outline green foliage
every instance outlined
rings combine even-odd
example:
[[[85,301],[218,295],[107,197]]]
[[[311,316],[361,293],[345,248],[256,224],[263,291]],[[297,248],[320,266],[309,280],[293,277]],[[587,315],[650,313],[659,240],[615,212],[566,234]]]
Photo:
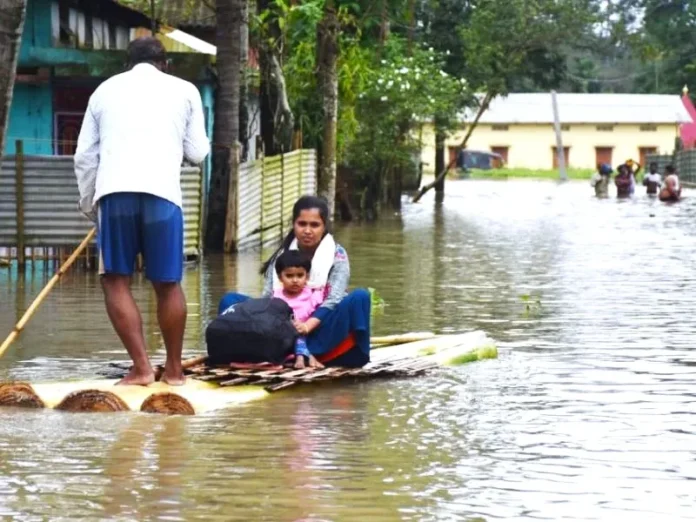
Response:
[[[538,317],[542,311],[541,296],[537,294],[523,294],[519,296],[524,306],[524,316],[527,318],[534,317]]]
[[[383,313],[385,305],[385,301],[381,298],[375,289],[370,287],[368,291],[370,295],[371,303],[371,314],[374,315]]]
[[[453,77],[443,70],[445,57],[430,49],[415,48],[411,56],[404,55],[404,41],[394,38],[384,50],[379,66],[368,71],[362,90],[358,97],[355,110],[359,131],[348,147],[349,157],[347,161],[360,172],[385,176],[391,169],[407,169],[419,145],[416,139],[416,130],[420,122],[431,118],[433,114],[445,114],[449,116],[447,123],[454,125],[458,107],[462,106],[462,101],[471,98],[466,80]]]
[[[518,178],[558,180],[560,176],[558,169],[541,170],[541,169],[505,168],[487,170],[473,169],[468,171],[465,177],[473,179],[513,179]],[[567,173],[569,179],[584,180],[589,180],[594,172],[592,169],[580,169],[568,168]]]
[[[565,62],[562,51],[565,44],[572,41],[585,33],[594,19],[590,4],[581,0],[509,0],[502,2],[495,0],[473,0],[470,20],[458,30],[463,41],[467,76],[473,84],[488,92],[504,95],[522,85],[546,89],[557,86],[564,78]]]

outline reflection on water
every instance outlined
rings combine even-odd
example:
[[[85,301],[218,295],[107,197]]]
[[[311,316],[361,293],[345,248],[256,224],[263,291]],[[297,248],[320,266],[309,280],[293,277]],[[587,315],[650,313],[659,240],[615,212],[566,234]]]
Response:
[[[696,328],[695,199],[671,206],[640,197],[633,201],[595,200],[586,184],[556,183],[463,181],[449,184],[447,202],[436,208],[431,200],[405,207],[403,214],[377,224],[341,227],[336,234],[350,252],[354,285],[375,286],[389,305],[375,321],[376,334],[416,330],[459,331],[481,328],[501,343],[501,359],[450,370],[419,380],[324,386],[279,394],[252,406],[194,418],[165,418],[135,414],[75,415],[40,412],[0,411],[0,518],[27,520],[87,518],[117,520],[440,520],[493,519],[612,520],[624,514],[634,520],[692,520],[696,496],[696,362],[692,339]],[[0,378],[40,379],[91,376],[109,360],[126,358],[104,312],[98,281],[95,275],[72,273],[53,291],[20,339],[0,362]],[[224,290],[233,288],[252,294],[260,292],[259,253],[237,257],[212,257],[186,271],[185,286],[189,309],[186,343],[188,353],[200,352],[203,330]],[[0,268],[0,331],[7,332],[48,279],[42,273],[19,280],[15,273]],[[137,277],[133,287],[144,318],[151,355],[164,356],[156,322],[154,293]]]

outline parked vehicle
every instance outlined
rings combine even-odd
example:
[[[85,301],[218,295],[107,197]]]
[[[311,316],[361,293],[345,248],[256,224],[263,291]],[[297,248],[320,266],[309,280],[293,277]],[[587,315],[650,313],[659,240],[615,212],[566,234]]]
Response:
[[[465,172],[465,173],[472,169],[490,170],[490,169],[503,167],[504,161],[503,156],[494,152],[471,150],[464,149],[459,151],[456,164],[457,168]]]

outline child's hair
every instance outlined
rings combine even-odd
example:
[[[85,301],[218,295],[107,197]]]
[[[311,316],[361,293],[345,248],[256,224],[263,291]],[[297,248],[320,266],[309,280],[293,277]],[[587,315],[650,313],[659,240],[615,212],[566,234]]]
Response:
[[[668,164],[665,168],[666,173],[669,174],[674,174],[676,173],[676,169],[675,168],[672,164]]]
[[[308,274],[311,270],[311,260],[304,256],[297,250],[286,250],[276,258],[275,269],[279,278],[285,268],[298,267],[304,268]]]

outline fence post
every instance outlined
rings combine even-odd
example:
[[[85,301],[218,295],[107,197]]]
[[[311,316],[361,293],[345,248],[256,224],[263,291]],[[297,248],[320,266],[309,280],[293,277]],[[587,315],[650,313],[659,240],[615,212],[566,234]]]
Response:
[[[16,216],[16,237],[17,259],[19,268],[24,268],[26,260],[25,257],[25,237],[24,214],[24,161],[23,140],[16,140],[15,145],[16,150],[15,157],[15,176]]]
[[[299,157],[300,165],[300,170],[298,175],[297,186],[297,198],[294,198],[296,202],[300,197],[304,191],[302,188],[304,181],[304,164],[302,156],[302,149],[301,147],[299,152],[300,158]]]
[[[240,144],[235,141],[231,147],[230,158],[230,175],[228,187],[228,194],[224,242],[224,252],[230,252],[236,251],[238,226],[238,214],[237,193],[239,180]]]
[[[265,162],[266,157],[264,153],[261,162],[261,186],[260,209],[260,226],[261,230],[260,237],[260,245],[262,249],[264,245],[265,225],[265,191],[266,187],[265,180],[265,171],[266,173]]]
[[[281,181],[280,204],[280,208],[279,231],[279,241],[282,241],[284,229],[284,203],[285,181],[285,171],[284,166],[285,154],[281,153],[280,159],[281,167]]]

